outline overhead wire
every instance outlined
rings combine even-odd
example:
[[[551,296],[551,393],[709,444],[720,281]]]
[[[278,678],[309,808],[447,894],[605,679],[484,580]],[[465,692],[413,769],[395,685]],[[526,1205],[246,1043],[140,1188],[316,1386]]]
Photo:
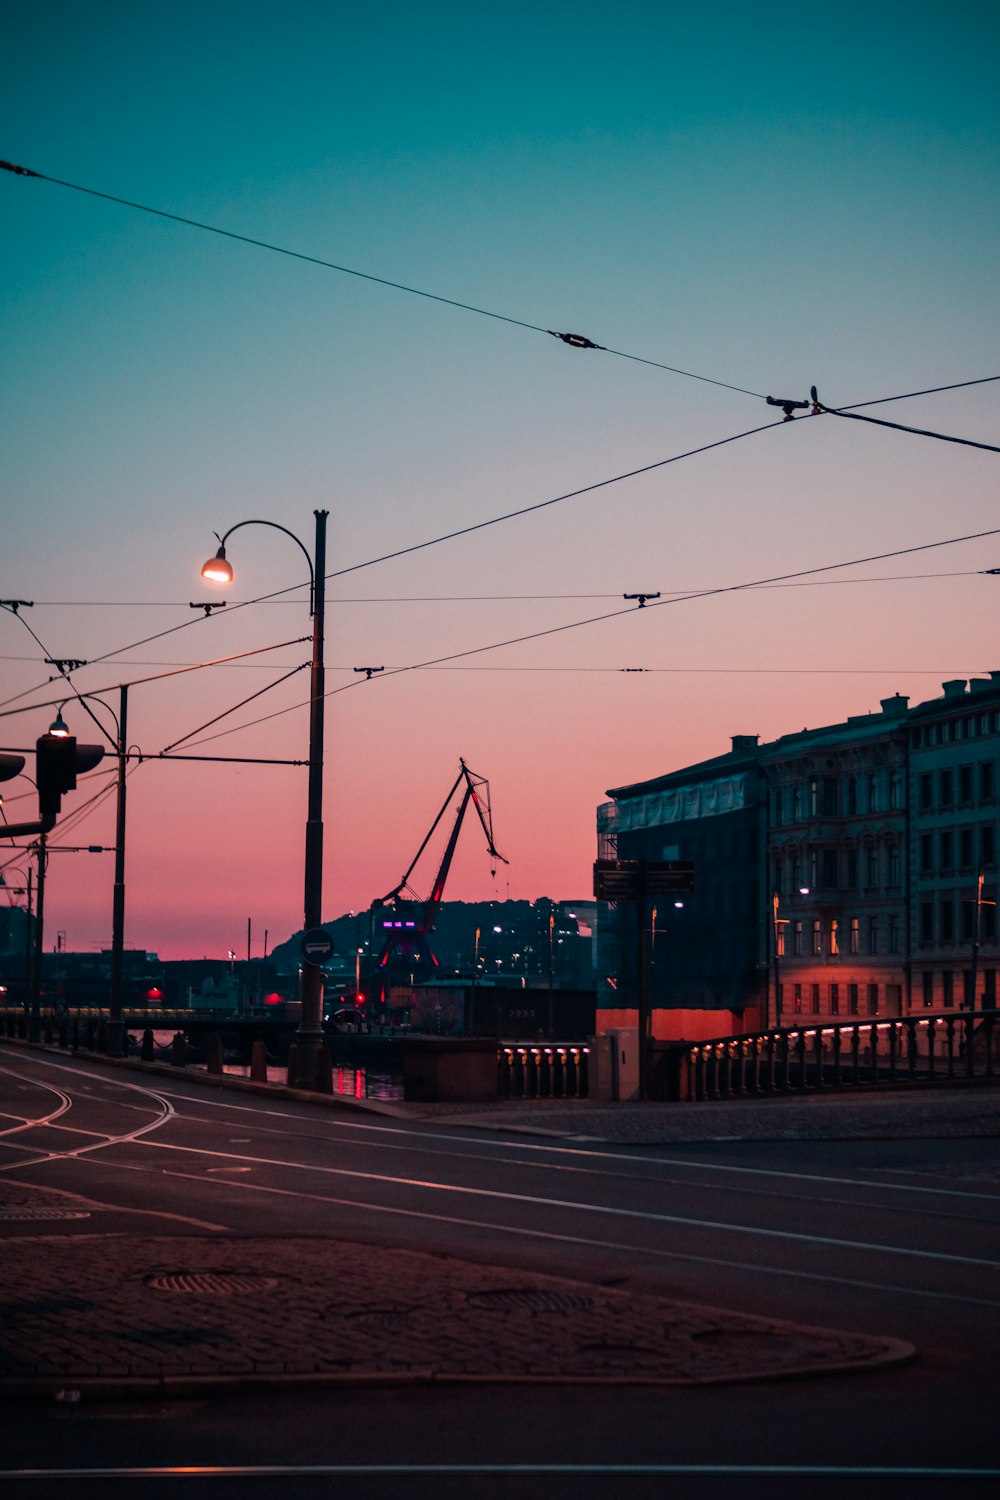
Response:
[[[1000,535],[1000,527],[984,531],[823,565],[757,580],[699,590],[669,598],[647,601],[644,610],[759,588],[764,586],[897,557]],[[555,635],[640,612],[636,607],[629,607],[575,621],[433,658],[426,661],[388,669],[373,681],[383,682],[397,675],[436,667],[472,656]],[[201,744],[256,726],[307,706],[308,700],[231,728],[193,743]],[[326,692],[323,697],[329,698],[362,686],[361,678]]]
[[[954,435],[942,433],[863,415],[856,411],[845,408],[832,408],[819,401],[815,386],[810,389],[814,413],[836,416],[880,426],[914,435],[920,435],[937,440],[1000,453],[999,446]]]
[[[762,394],[728,382],[638,356],[607,348],[579,335],[559,333],[548,327],[413,286],[205,222],[51,176],[1,159],[0,168],[18,176],[36,179],[257,248],[480,316],[555,338],[573,347],[597,350],[658,368],[680,376],[707,383],[758,399],[765,399]]]

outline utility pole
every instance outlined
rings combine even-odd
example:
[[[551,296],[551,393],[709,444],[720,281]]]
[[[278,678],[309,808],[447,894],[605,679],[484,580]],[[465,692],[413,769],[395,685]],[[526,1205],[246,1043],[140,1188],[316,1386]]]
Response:
[[[38,869],[35,931],[34,936],[34,959],[32,972],[31,1001],[28,1022],[28,1040],[40,1041],[40,1012],[44,933],[44,902],[47,860],[47,832],[42,832],[35,846]]]

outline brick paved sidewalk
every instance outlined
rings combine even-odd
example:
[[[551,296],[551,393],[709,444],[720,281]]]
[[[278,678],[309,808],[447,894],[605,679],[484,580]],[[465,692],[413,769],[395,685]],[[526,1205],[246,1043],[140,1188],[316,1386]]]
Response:
[[[914,1350],[897,1340],[811,1328],[437,1255],[315,1238],[105,1236],[86,1232],[86,1215],[75,1230],[5,1237],[0,1343],[0,1395],[67,1400],[261,1388],[278,1385],[486,1381],[686,1384],[743,1381],[868,1369],[909,1359]],[[3,1184],[0,1216],[38,1223],[82,1210],[80,1199]]]

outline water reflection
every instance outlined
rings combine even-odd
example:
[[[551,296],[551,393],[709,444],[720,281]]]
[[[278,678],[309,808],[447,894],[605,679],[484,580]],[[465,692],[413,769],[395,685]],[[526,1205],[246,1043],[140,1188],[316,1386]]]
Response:
[[[403,1098],[402,1071],[380,1066],[347,1064],[334,1056],[332,1074],[333,1092],[340,1096],[400,1103]],[[266,1071],[267,1082],[283,1086],[287,1081],[287,1064],[269,1056]],[[153,1031],[153,1040],[158,1056],[169,1061],[174,1035],[174,1031]],[[228,1059],[223,1064],[223,1072],[237,1077],[250,1078],[250,1065]],[[189,1047],[186,1066],[204,1072],[206,1064],[202,1048]]]

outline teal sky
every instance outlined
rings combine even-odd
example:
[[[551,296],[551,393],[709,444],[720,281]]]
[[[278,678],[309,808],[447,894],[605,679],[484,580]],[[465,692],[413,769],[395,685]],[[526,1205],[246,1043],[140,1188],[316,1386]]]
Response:
[[[0,173],[4,488],[1,593],[37,601],[26,618],[52,655],[96,658],[181,623],[188,628],[74,676],[80,692],[305,634],[303,595],[206,621],[189,608],[213,534],[251,515],[277,520],[310,542],[314,506],[329,507],[331,572],[756,426],[775,416],[762,394],[852,402],[997,374],[999,12],[990,4],[889,4],[791,11],[736,4],[373,5],[181,3],[162,8],[39,2],[9,15],[0,67],[0,156],[55,178],[183,215],[743,388],[744,395],[247,246],[51,184]],[[328,746],[327,909],[359,908],[396,883],[464,757],[493,783],[498,843],[512,863],[494,887],[474,832],[465,835],[451,895],[582,896],[589,890],[595,806],[607,788],[723,751],[732,733],[778,734],[873,708],[892,691],[930,698],[943,678],[997,668],[995,629],[1000,536],[866,567],[806,588],[762,590],[643,612],[466,660],[466,670],[408,672],[356,687],[355,665],[402,667],[616,609],[624,592],[716,587],[990,529],[997,521],[997,455],[828,418],[774,429],[704,456],[330,583],[329,688]],[[278,941],[299,924],[304,777],[297,771],[146,766],[130,782],[129,942],[171,956],[239,948],[249,914]],[[301,645],[259,662],[190,675],[133,693],[134,743],[155,751],[301,660]],[[51,921],[78,948],[109,938],[111,861],[67,855],[52,876]],[[995,443],[999,386],[987,385],[879,408],[890,419]],[[297,550],[275,534],[247,529],[232,552],[241,599],[301,581]],[[3,698],[48,699],[42,653],[20,623],[0,615]],[[213,743],[219,754],[303,754],[306,717],[296,711]],[[30,743],[48,721],[43,709],[8,722],[4,744]],[[302,702],[300,676],[233,722]],[[107,805],[79,826],[79,840],[110,842]],[[206,861],[205,820],[225,825]]]

